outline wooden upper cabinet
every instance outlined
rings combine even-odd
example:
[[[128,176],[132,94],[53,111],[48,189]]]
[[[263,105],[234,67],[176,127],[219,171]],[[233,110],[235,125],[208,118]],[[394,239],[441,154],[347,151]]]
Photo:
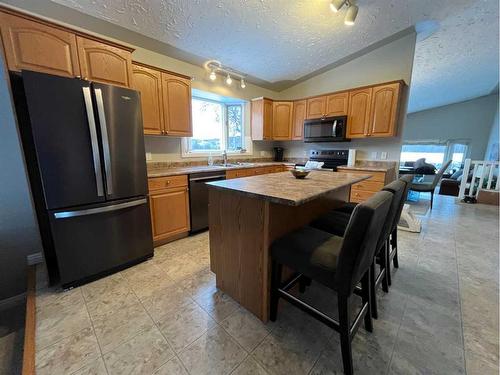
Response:
[[[269,99],[265,98],[260,98],[252,100],[251,105],[251,134],[252,140],[272,140],[273,118],[273,101]]]
[[[192,133],[191,106],[191,80],[163,72],[161,73],[162,85],[162,93],[163,109],[165,133],[172,136],[192,137]]]
[[[304,121],[306,116],[307,104],[307,100],[294,101],[293,105],[292,128],[292,140],[303,140]]]
[[[346,116],[348,112],[348,108],[349,94],[347,91],[342,93],[328,95],[326,99],[326,116],[330,117],[333,116]]]
[[[292,128],[293,102],[273,102],[273,119],[272,138],[275,140],[290,140],[291,138]]]
[[[390,84],[373,87],[371,103],[371,119],[370,126],[368,130],[368,135],[375,137],[391,137],[396,135],[397,127],[397,119],[400,99],[401,85],[400,83],[394,83]]]
[[[80,70],[77,49],[76,35],[73,33],[20,17],[5,13],[0,12],[0,25],[2,37],[8,69],[18,71],[24,69],[38,71],[51,74],[70,77],[80,76]]]
[[[147,134],[160,135],[164,132],[163,119],[163,113],[161,81],[161,72],[145,67],[139,65],[133,64],[133,81],[132,88],[140,92],[141,94],[141,103],[144,133]]]
[[[362,138],[367,137],[370,120],[371,106],[372,88],[363,88],[365,89],[354,90],[349,92],[348,118],[347,121],[347,131],[346,138]]]
[[[324,117],[326,113],[326,109],[327,97],[325,96],[320,96],[322,97],[318,97],[307,99],[307,114],[306,118],[309,119],[319,118]]]
[[[131,52],[102,42],[80,36],[77,36],[78,55],[80,64],[82,77],[88,80],[100,82],[108,84],[131,87],[132,73],[132,69]]]

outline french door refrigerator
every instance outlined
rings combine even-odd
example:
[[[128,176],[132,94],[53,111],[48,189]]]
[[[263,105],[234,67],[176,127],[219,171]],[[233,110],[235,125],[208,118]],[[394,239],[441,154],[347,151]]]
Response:
[[[97,278],[153,256],[153,247],[149,207],[147,197],[147,179],[140,99],[140,93],[130,89],[97,83],[75,78],[68,78],[28,71],[10,74],[21,136],[51,284],[60,281],[65,289]]]

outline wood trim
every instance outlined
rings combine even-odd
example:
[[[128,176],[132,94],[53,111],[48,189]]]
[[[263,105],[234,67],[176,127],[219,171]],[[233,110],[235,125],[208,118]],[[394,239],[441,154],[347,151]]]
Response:
[[[36,265],[28,266],[27,278],[26,314],[25,329],[23,355],[22,375],[35,375],[35,349],[36,321]]]
[[[117,48],[123,49],[129,52],[135,51],[135,48],[121,44],[84,32],[59,24],[57,21],[51,21],[28,14],[20,11],[9,8],[3,5],[0,5],[0,11],[6,13],[20,17],[28,20],[37,22],[63,31],[75,33],[78,36],[80,36],[100,42],[103,42]]]
[[[132,64],[140,66],[146,68],[155,70],[172,75],[178,76],[178,77],[190,80],[192,80],[192,77],[179,73],[171,71],[155,66],[144,63],[134,60],[132,60]]]

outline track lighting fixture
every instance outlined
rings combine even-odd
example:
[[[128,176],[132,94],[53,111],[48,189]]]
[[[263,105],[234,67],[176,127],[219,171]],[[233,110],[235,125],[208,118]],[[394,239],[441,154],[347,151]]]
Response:
[[[347,12],[344,21],[345,24],[351,26],[355,24],[355,20],[357,16],[358,10],[359,9],[358,6],[351,4],[347,10]]]
[[[345,5],[348,7],[347,10],[344,20],[345,25],[349,25],[350,26],[355,24],[355,20],[357,16],[359,8],[351,1],[353,0],[331,0],[330,7],[332,11],[337,12]]]
[[[208,60],[204,65],[206,69],[210,71],[209,78],[212,82],[216,80],[218,74],[226,76],[225,83],[232,86],[233,78],[239,79],[240,88],[244,89],[246,86],[246,82],[245,78],[246,76],[239,73],[227,67],[224,67],[219,61],[215,60]]]
[[[330,4],[331,11],[338,12],[346,2],[346,0],[332,0]]]

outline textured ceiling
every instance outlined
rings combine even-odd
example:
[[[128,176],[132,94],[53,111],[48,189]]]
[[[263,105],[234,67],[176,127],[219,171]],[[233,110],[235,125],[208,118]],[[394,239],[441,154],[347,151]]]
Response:
[[[355,27],[342,24],[345,11],[335,14],[329,10],[329,0],[75,0],[51,0],[58,3],[127,28],[171,45],[186,52],[209,59],[216,59],[236,70],[283,87],[284,81],[294,81],[341,59],[357,53],[365,48],[413,25],[417,25],[417,30],[423,29],[422,36],[430,29],[438,28],[431,36],[417,43],[410,106],[411,112],[487,94],[498,82],[498,0],[356,0],[360,9]]]

